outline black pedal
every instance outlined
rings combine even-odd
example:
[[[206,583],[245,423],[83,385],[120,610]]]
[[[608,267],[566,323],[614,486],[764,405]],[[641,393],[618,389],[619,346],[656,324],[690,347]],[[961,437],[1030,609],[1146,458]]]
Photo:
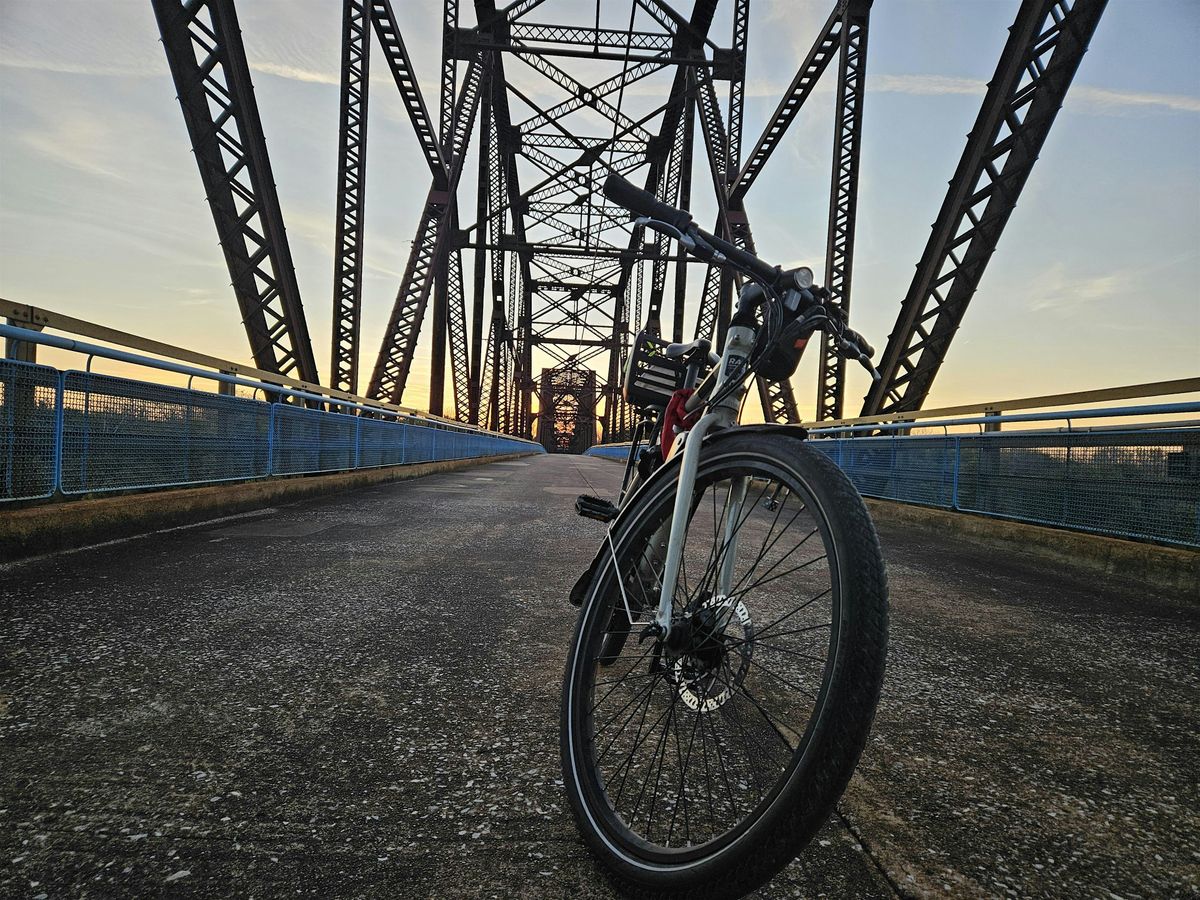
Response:
[[[588,495],[580,495],[576,501],[575,507],[578,514],[585,517],[607,523],[615,519],[619,511],[615,505],[608,501]]]

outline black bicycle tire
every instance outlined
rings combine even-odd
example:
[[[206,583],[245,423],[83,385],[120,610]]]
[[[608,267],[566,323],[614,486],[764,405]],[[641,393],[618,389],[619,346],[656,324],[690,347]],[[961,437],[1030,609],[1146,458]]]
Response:
[[[574,671],[588,614],[607,567],[600,566],[580,613],[566,664],[560,718],[560,740],[565,788],[582,837],[612,883],[627,896],[656,900],[736,898],[762,885],[794,859],[825,821],[845,787],[866,744],[882,684],[886,658],[888,615],[886,572],[876,533],[861,497],[843,473],[822,454],[789,436],[746,433],[727,436],[702,451],[701,470],[748,454],[772,459],[802,481],[822,508],[837,555],[842,598],[839,649],[830,683],[830,695],[822,710],[806,765],[793,771],[776,800],[743,837],[714,856],[688,865],[685,870],[649,870],[614,853],[587,809],[587,792],[580,782],[570,720]],[[628,530],[673,488],[674,478],[636,498],[628,517]]]

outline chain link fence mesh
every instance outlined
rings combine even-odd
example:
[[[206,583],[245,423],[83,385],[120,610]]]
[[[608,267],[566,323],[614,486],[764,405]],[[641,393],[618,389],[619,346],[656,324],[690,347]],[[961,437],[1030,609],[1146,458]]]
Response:
[[[51,495],[55,487],[59,374],[54,368],[9,360],[0,360],[0,500],[40,499]]]

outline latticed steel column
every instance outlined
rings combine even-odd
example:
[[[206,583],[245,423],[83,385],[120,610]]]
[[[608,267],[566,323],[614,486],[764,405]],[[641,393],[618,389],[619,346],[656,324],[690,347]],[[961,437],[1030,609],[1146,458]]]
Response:
[[[668,160],[685,106],[691,66],[681,63],[677,69],[657,136],[646,145],[646,160],[650,168],[643,188],[659,197]],[[666,6],[650,3],[642,6],[674,35],[674,47],[677,56],[685,56],[701,49],[711,27],[717,0],[697,0],[690,20],[684,20]],[[606,385],[606,400],[602,426],[605,433],[609,432],[616,413],[616,396],[620,375],[620,342],[619,324],[615,320]],[[620,302],[623,298],[635,261],[644,254],[643,229],[634,227],[627,250],[622,256],[621,271],[614,294]],[[659,322],[659,312],[650,303],[646,313],[646,324],[653,326]]]
[[[471,60],[464,81],[464,87],[456,102],[451,144],[444,150],[451,164],[446,182],[434,171],[433,184],[427,197],[409,259],[387,326],[368,390],[370,396],[400,403],[406,385],[435,275],[449,251],[447,235],[456,221],[452,214],[453,201],[478,107],[481,72],[478,60]],[[437,158],[441,160],[443,151],[439,146]],[[445,341],[446,331],[441,330],[441,341]],[[431,390],[431,405],[436,401]]]
[[[740,168],[742,139],[746,65],[748,48],[750,0],[734,0],[732,46],[728,115],[728,156],[731,167],[730,174],[734,177]]]
[[[334,306],[331,357],[331,387],[357,394],[363,258],[363,232],[370,40],[369,10],[367,0],[343,0],[343,19],[339,135],[337,218],[335,228]]]
[[[697,73],[697,93],[698,109],[713,177],[714,188],[718,202],[718,233],[748,252],[757,253],[748,219],[739,202],[731,202],[727,193],[732,174],[729,146],[712,81],[706,72]],[[702,302],[711,304],[701,309],[702,322],[698,322],[697,337],[707,337],[710,332],[701,332],[700,328],[716,326],[717,347],[722,345],[729,318],[735,281],[726,270],[709,266]],[[764,414],[772,422],[798,422],[799,415],[792,387],[789,380],[771,381],[758,376],[757,383]]]
[[[449,248],[445,262],[446,280],[446,334],[450,350],[452,395],[454,399],[454,417],[462,422],[469,419],[469,369],[465,290],[463,277],[462,250],[456,246]],[[453,229],[451,234],[456,239],[458,222],[456,213],[452,219]]]
[[[445,214],[449,200],[448,191],[432,188],[426,197],[399,290],[386,327],[383,341],[368,388],[368,396],[396,403],[401,402],[433,280],[434,265],[446,225]]]
[[[370,0],[372,22],[383,54],[415,131],[423,155],[438,188],[444,188],[448,181],[448,164],[418,84],[411,60],[403,40],[390,0]]]
[[[834,140],[833,163],[824,287],[829,291],[829,303],[845,314],[849,313],[862,126],[863,104],[865,96],[868,28],[871,0],[854,0],[846,9],[841,30]],[[816,416],[818,420],[840,419],[843,412],[845,361],[832,338],[822,333]]]
[[[471,344],[469,354],[469,388],[467,421],[472,424],[479,424],[487,364],[483,342],[483,333],[487,271],[487,252],[485,248],[489,235],[491,170],[489,164],[491,155],[492,129],[490,70],[490,58],[485,60],[480,91],[479,127],[480,131],[476,212],[476,246],[473,257],[473,285],[471,331]]]
[[[685,164],[690,170],[693,123],[689,115],[695,110],[694,98],[689,96],[686,100],[672,141],[672,145],[666,168],[666,175],[659,198],[673,206],[687,208],[681,196]],[[665,281],[669,263],[668,254],[671,241],[665,234],[657,233],[654,240],[655,257],[653,262],[648,312],[648,322],[661,331],[661,311],[665,290]],[[690,174],[688,180],[690,191]]]
[[[677,199],[677,206],[682,209],[691,210],[691,200],[695,114],[696,104],[694,96],[688,96],[680,125],[680,154]],[[673,322],[672,333],[674,342],[682,342],[683,338],[688,262],[687,250],[681,245],[677,245],[674,287]]]
[[[881,380],[870,389],[861,412],[865,416],[920,410],[1039,153],[1102,14],[1107,0],[1025,0],[1020,8],[965,149],[880,363]]]
[[[166,55],[249,341],[256,367],[320,383],[240,31],[232,0],[152,0]]]
[[[847,0],[838,0],[833,11],[822,28],[784,95],[765,127],[762,134],[741,168],[736,182],[729,193],[735,199],[744,197],[811,93],[840,46],[840,31]]]

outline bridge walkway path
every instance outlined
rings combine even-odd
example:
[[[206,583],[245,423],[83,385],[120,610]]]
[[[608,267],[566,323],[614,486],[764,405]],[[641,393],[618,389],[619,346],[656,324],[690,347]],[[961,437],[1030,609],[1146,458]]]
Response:
[[[609,897],[576,836],[558,781],[556,696],[574,611],[563,597],[595,546],[601,526],[572,514],[575,493],[613,493],[621,468],[610,461],[551,455],[365,489],[9,566],[0,573],[0,894],[7,896],[266,896]],[[760,896],[1180,896],[1200,890],[1197,714],[1200,709],[1200,605],[1144,587],[913,531],[884,530],[894,595],[890,670],[875,733],[841,809],[808,851]]]

